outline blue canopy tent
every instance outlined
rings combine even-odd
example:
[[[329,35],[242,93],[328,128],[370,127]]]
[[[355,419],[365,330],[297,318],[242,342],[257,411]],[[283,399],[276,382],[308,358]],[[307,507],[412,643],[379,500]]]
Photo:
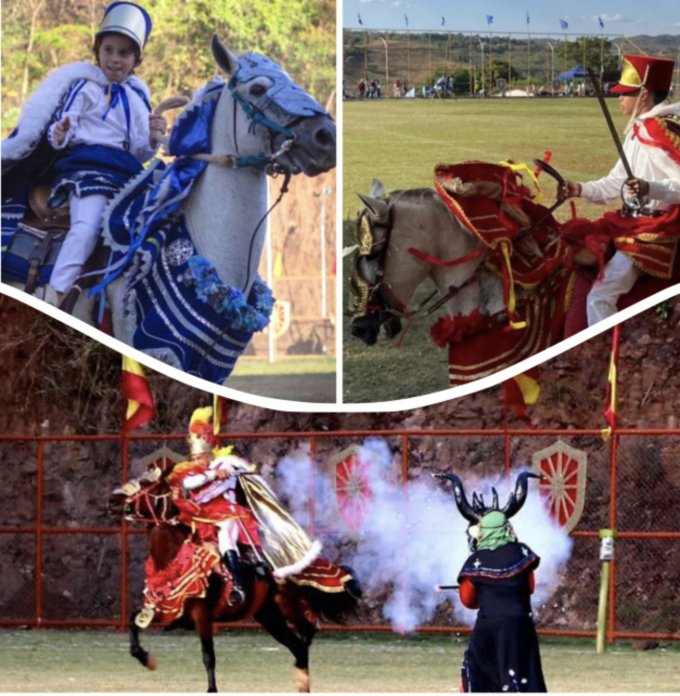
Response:
[[[561,81],[569,79],[588,77],[588,72],[582,65],[578,64],[566,72],[560,73],[558,77]]]

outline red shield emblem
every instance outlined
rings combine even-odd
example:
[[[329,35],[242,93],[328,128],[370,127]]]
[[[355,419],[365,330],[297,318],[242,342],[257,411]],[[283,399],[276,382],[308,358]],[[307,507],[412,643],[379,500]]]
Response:
[[[335,489],[336,509],[338,520],[346,529],[355,534],[361,529],[368,513],[372,497],[369,473],[373,465],[368,451],[358,445],[352,445],[335,456],[331,461],[331,476]]]
[[[539,491],[546,502],[551,515],[556,522],[571,532],[576,526],[582,515],[585,499],[587,460],[587,454],[570,446],[562,441],[558,441],[552,445],[532,454],[532,467],[535,473],[540,474]]]

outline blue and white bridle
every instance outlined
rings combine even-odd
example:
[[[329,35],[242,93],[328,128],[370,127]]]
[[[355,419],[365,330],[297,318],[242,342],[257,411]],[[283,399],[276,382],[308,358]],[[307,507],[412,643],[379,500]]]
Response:
[[[270,169],[274,172],[285,171],[278,163],[278,159],[288,150],[296,138],[294,126],[303,119],[329,115],[315,100],[297,85],[277,63],[259,53],[248,53],[239,57],[239,66],[230,79],[227,86],[236,102],[240,105],[250,123],[249,132],[253,133],[258,125],[263,126],[270,134],[273,140],[275,134],[281,134],[285,138],[278,150],[269,155],[262,153],[258,155],[245,157],[234,157],[232,166],[236,168],[247,166],[252,166]],[[261,77],[265,77],[272,82],[263,99],[265,107],[271,107],[287,118],[284,126],[274,121],[265,114],[269,109],[256,106],[237,90],[239,86]]]

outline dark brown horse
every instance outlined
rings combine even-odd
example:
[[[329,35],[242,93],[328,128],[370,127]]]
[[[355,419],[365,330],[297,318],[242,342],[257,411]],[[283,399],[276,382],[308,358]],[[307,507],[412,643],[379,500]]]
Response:
[[[249,616],[253,618],[293,654],[296,686],[302,693],[310,690],[309,665],[309,649],[321,618],[336,622],[355,608],[362,591],[351,569],[342,567],[343,575],[352,578],[343,582],[341,591],[326,593],[311,586],[299,584],[290,579],[275,581],[269,569],[258,563],[252,549],[247,547],[242,550],[242,578],[246,599],[242,604],[230,606],[224,600],[227,577],[222,569],[209,573],[207,589],[200,595],[186,600],[180,617],[171,623],[172,627],[195,628],[201,643],[203,661],[207,674],[209,692],[217,692],[213,635],[215,622],[234,622]],[[176,522],[177,510],[171,500],[169,486],[157,469],[153,474],[132,480],[112,493],[109,499],[109,511],[111,515],[147,524],[149,528],[149,552],[155,568],[161,571],[171,563],[191,536],[191,529]],[[130,654],[151,671],[156,668],[156,658],[141,646],[139,637],[140,629],[135,622],[139,609],[131,614],[129,625]]]

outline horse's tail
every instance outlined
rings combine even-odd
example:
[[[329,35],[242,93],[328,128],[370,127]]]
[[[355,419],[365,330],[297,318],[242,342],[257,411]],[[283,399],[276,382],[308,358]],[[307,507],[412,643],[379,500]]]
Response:
[[[304,591],[305,596],[315,611],[325,621],[344,624],[349,616],[355,614],[359,602],[362,596],[362,588],[354,570],[350,566],[341,565],[340,567],[349,577],[342,582],[342,590],[333,592],[324,591],[313,586],[305,586]]]

